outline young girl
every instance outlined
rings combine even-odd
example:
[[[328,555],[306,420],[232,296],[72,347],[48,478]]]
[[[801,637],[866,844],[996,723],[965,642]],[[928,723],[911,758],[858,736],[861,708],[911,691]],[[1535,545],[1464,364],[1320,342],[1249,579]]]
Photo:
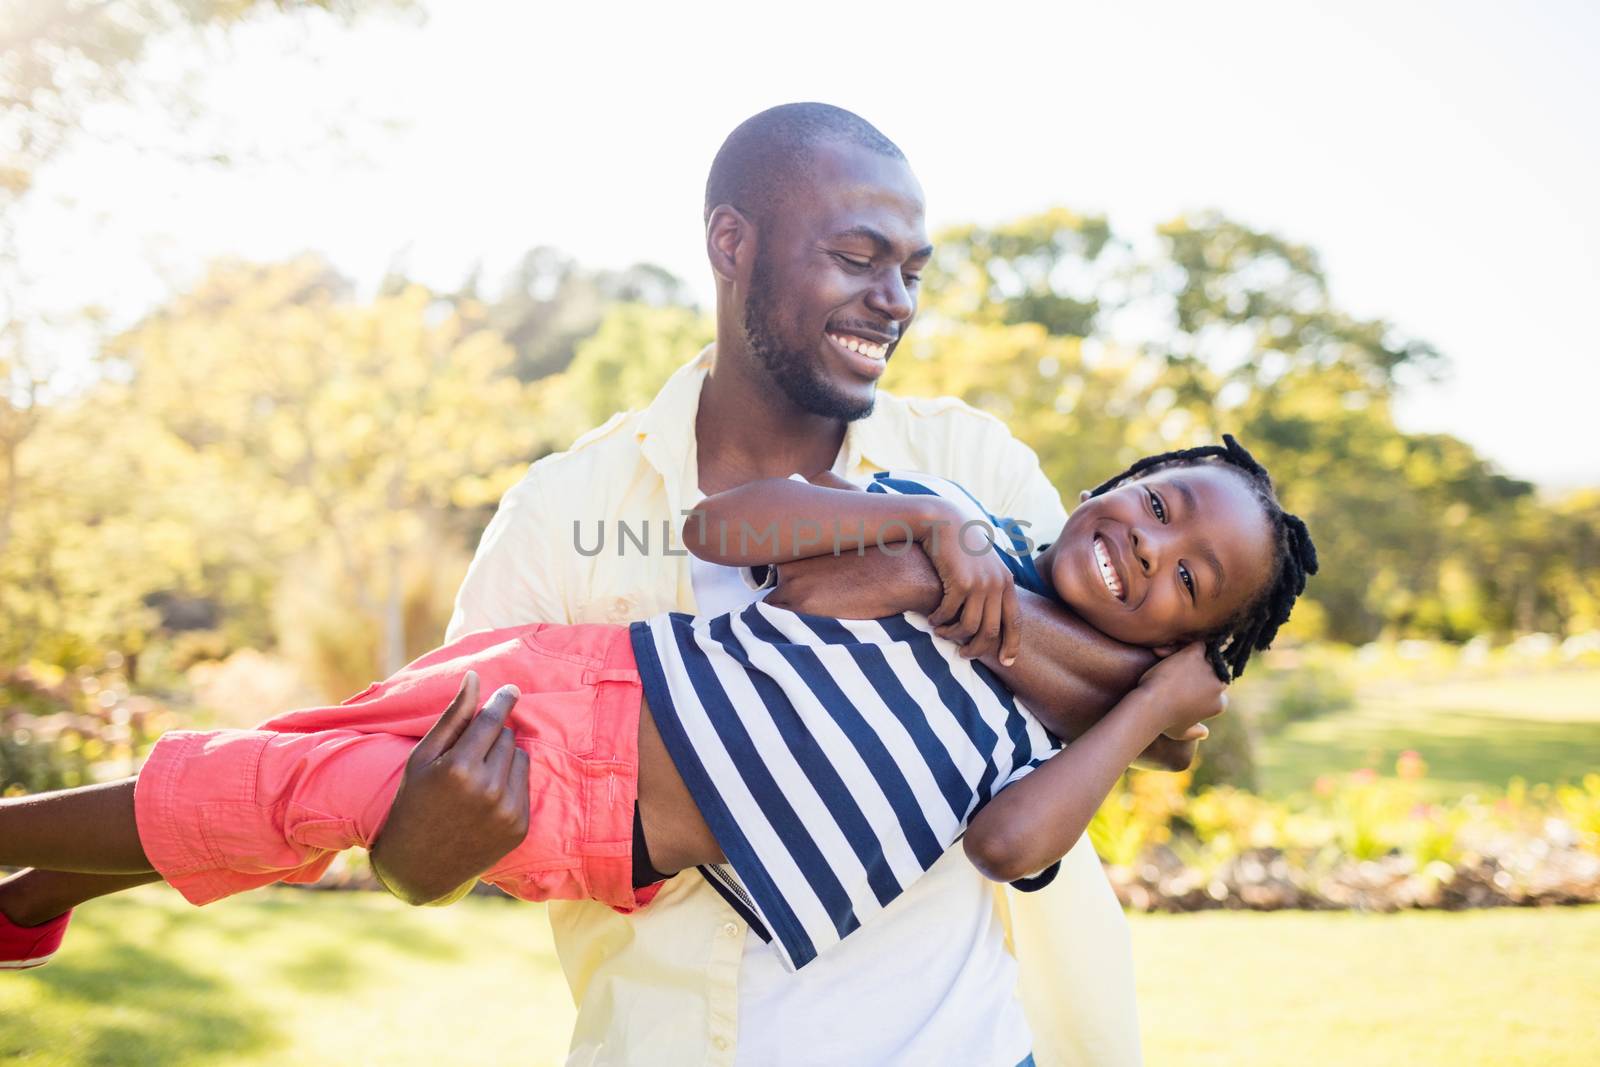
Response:
[[[880,473],[863,493],[793,480],[758,481],[708,498],[683,527],[686,547],[714,563],[751,567],[873,543],[927,551],[947,590],[934,615],[850,621],[797,614],[760,603],[713,619],[672,612],[629,626],[539,624],[474,634],[433,652],[342,705],[287,714],[254,731],[172,732],[158,742],[137,780],[0,802],[0,864],[40,868],[19,880],[79,871],[67,907],[158,873],[197,905],[275,881],[314,881],[339,849],[370,845],[383,825],[408,760],[449,759],[449,772],[520,782],[527,763],[527,790],[506,790],[503,817],[527,828],[522,842],[483,876],[520,899],[593,898],[625,912],[647,903],[664,877],[694,865],[794,969],[805,965],[881,911],[958,840],[983,874],[1033,889],[1045,885],[1120,773],[1159,735],[1198,736],[1197,724],[1224,707],[1223,685],[1272,640],[1317,563],[1305,524],[1277,506],[1266,471],[1229,436],[1221,445],[1149,457],[1087,494],[1052,544],[1033,556],[1016,525],[986,514],[959,486],[927,475]],[[1048,707],[1025,708],[1003,682],[1018,652],[1013,583],[1056,600],[1110,637],[1167,654],[1107,715],[1063,748],[1049,726],[1069,732]],[[15,914],[0,897],[0,958],[33,966],[53,953],[70,915]],[[998,662],[971,662],[935,631],[949,627],[1005,633]],[[440,734],[476,706],[479,684],[498,689],[446,758]]]

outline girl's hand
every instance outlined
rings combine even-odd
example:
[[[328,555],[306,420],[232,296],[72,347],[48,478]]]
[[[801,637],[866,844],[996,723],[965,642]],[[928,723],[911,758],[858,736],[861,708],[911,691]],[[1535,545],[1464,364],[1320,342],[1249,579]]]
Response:
[[[1219,679],[1206,657],[1203,643],[1195,642],[1159,661],[1144,674],[1134,691],[1159,733],[1172,738],[1198,739],[1204,729],[1202,721],[1223,713],[1227,705],[1226,684]]]
[[[988,536],[974,525],[962,530],[971,517],[958,507],[950,505],[948,519],[934,523],[928,533],[917,540],[937,572],[944,593],[938,606],[928,617],[937,634],[961,645],[961,655],[967,659],[997,654],[1001,663],[1008,666],[1014,663],[1021,642],[1021,615],[1012,575],[989,542]]]

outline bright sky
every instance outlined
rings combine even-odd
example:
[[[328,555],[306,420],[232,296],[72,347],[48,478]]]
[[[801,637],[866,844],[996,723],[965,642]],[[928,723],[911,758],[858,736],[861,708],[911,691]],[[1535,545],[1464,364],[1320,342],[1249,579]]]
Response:
[[[248,32],[200,86],[222,136],[267,158],[227,169],[198,168],[117,147],[79,151],[46,176],[72,209],[35,208],[26,235],[32,263],[59,304],[107,304],[122,319],[150,307],[220,254],[267,259],[315,249],[368,285],[396,260],[421,279],[449,285],[481,259],[491,280],[528,246],[554,244],[594,267],[654,260],[691,281],[710,299],[699,218],[705,171],[724,134],[750,113],[786,100],[821,99],[858,111],[903,146],[927,190],[930,224],[1003,219],[1057,204],[1105,213],[1130,236],[1182,211],[1212,207],[1320,249],[1338,301],[1436,343],[1454,362],[1449,382],[1414,389],[1401,410],[1405,427],[1461,435],[1513,473],[1549,485],[1600,484],[1595,405],[1600,399],[1600,343],[1591,319],[1600,307],[1600,6],[1581,0],[1519,5],[1479,3],[972,3],[889,7],[859,3],[559,6],[451,0],[422,20],[372,20],[341,30]],[[316,146],[331,121],[351,131],[345,150]]]

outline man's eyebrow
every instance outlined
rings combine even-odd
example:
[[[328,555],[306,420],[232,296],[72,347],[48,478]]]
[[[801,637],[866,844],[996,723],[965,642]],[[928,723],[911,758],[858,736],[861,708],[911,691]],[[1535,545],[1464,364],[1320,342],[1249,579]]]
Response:
[[[861,239],[868,241],[874,246],[876,254],[882,256],[891,254],[894,249],[893,242],[883,233],[867,225],[857,225],[834,234],[832,240]],[[930,257],[934,250],[930,243],[910,254],[906,259],[918,259]]]

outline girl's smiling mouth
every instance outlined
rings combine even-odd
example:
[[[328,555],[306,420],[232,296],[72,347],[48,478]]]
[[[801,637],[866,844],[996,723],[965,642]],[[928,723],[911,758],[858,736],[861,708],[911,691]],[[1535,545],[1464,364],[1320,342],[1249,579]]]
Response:
[[[1113,565],[1109,548],[1104,538],[1097,533],[1092,540],[1092,551],[1099,575],[1109,593],[1120,602],[1126,602],[1126,586]]]

